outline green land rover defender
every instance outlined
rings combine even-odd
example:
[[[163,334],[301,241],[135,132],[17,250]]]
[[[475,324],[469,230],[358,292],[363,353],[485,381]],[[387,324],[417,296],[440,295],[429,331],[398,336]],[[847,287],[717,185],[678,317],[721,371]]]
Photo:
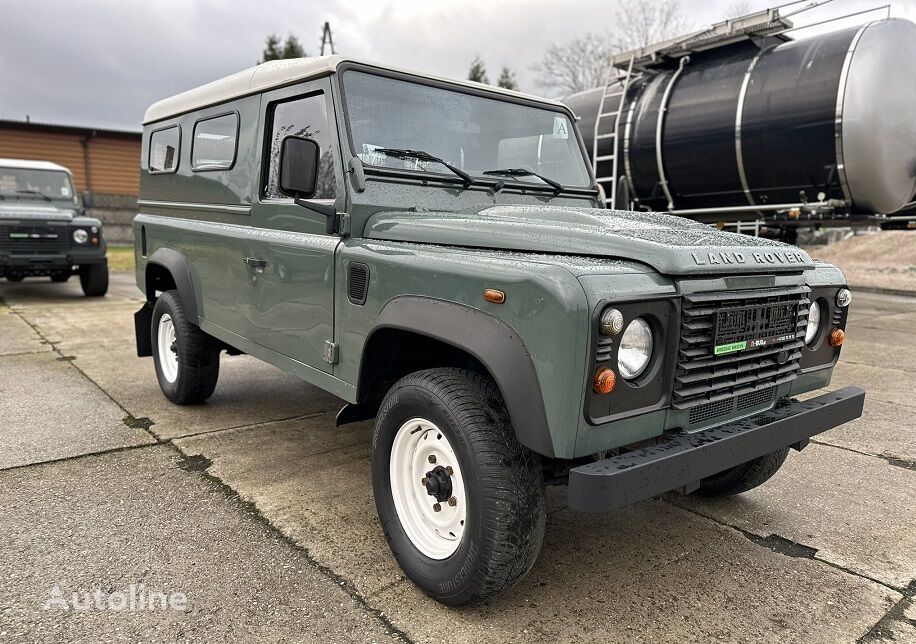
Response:
[[[67,168],[51,162],[10,159],[0,159],[0,276],[11,282],[19,282],[30,276],[47,276],[54,282],[65,282],[74,274],[78,274],[84,294],[88,296],[104,296],[108,287],[108,271],[105,241],[100,220],[84,216],[84,209],[73,189],[71,174]]]
[[[201,403],[215,390],[221,353],[253,355],[343,399],[337,425],[375,418],[370,474],[381,527],[404,572],[430,596],[451,605],[493,596],[521,580],[536,561],[546,528],[545,485],[566,484],[571,508],[601,513],[671,491],[712,495],[738,494],[764,482],[814,435],[861,416],[865,392],[852,386],[799,401],[794,397],[827,386],[839,355],[851,296],[841,272],[792,246],[718,230],[673,216],[604,209],[570,109],[554,102],[482,85],[415,74],[333,56],[267,63],[156,103],[146,112],[142,148],[140,213],[135,220],[137,283],[148,301],[135,315],[138,355],[152,356],[161,390],[175,404]]]

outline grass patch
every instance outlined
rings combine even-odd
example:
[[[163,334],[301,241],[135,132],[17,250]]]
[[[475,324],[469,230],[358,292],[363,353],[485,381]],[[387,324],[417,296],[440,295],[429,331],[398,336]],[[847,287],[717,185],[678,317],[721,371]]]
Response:
[[[109,246],[107,250],[108,261],[110,270],[116,272],[134,272],[135,266],[134,248],[130,246]]]

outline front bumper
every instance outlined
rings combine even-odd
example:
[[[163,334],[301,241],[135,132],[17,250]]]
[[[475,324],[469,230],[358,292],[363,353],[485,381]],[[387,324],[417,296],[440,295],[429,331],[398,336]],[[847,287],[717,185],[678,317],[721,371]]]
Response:
[[[568,505],[578,511],[603,513],[679,488],[689,491],[696,489],[702,479],[785,447],[804,448],[810,437],[862,416],[865,391],[857,387],[847,387],[804,401],[790,401],[766,412],[731,423],[694,433],[679,431],[668,434],[665,440],[653,446],[625,453],[572,469],[569,476]]]
[[[96,253],[88,254],[25,254],[21,255],[11,254],[0,254],[0,273],[16,273],[25,275],[42,274],[46,271],[66,269],[79,265],[97,264],[106,262],[105,250]]]

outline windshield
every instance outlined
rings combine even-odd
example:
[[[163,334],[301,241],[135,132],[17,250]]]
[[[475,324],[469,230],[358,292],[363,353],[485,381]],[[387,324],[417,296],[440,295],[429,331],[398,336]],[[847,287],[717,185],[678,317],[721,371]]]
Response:
[[[570,120],[564,113],[537,107],[355,71],[347,71],[342,74],[350,133],[355,151],[365,165],[448,173],[439,162],[375,152],[379,148],[421,151],[448,163],[473,176],[483,177],[489,171],[510,169],[530,171],[535,174],[492,175],[488,178],[549,187],[535,175],[541,175],[566,187],[589,188],[591,182],[576,135]]]
[[[0,167],[0,194],[5,198],[38,198],[73,201],[74,195],[69,175],[61,171]]]

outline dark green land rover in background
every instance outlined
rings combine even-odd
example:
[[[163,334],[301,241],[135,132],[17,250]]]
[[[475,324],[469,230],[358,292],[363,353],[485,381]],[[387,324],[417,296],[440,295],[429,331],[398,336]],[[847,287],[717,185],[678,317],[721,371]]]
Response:
[[[851,295],[840,271],[793,246],[719,231],[675,216],[604,210],[570,110],[558,103],[472,83],[434,78],[336,57],[270,62],[152,105],[144,117],[140,211],[135,221],[137,282],[148,302],[135,314],[138,355],[152,356],[163,393],[177,404],[202,403],[216,387],[221,353],[248,353],[343,398],[338,424],[375,418],[370,470],[380,523],[395,556],[409,577],[431,596],[452,605],[494,596],[522,579],[534,563],[546,531],[545,485],[566,484],[571,508],[602,513],[669,491],[715,495],[739,494],[769,479],[793,449],[802,450],[810,437],[861,415],[865,392],[853,386],[799,402],[795,396],[827,386],[840,353]]]
[[[49,276],[53,282],[66,282],[74,273],[79,275],[83,292],[88,296],[104,296],[108,287],[108,271],[105,241],[100,220],[83,215],[83,207],[74,192],[69,169],[51,162],[10,159],[0,159],[0,276],[11,282],[18,282],[29,276]]]

